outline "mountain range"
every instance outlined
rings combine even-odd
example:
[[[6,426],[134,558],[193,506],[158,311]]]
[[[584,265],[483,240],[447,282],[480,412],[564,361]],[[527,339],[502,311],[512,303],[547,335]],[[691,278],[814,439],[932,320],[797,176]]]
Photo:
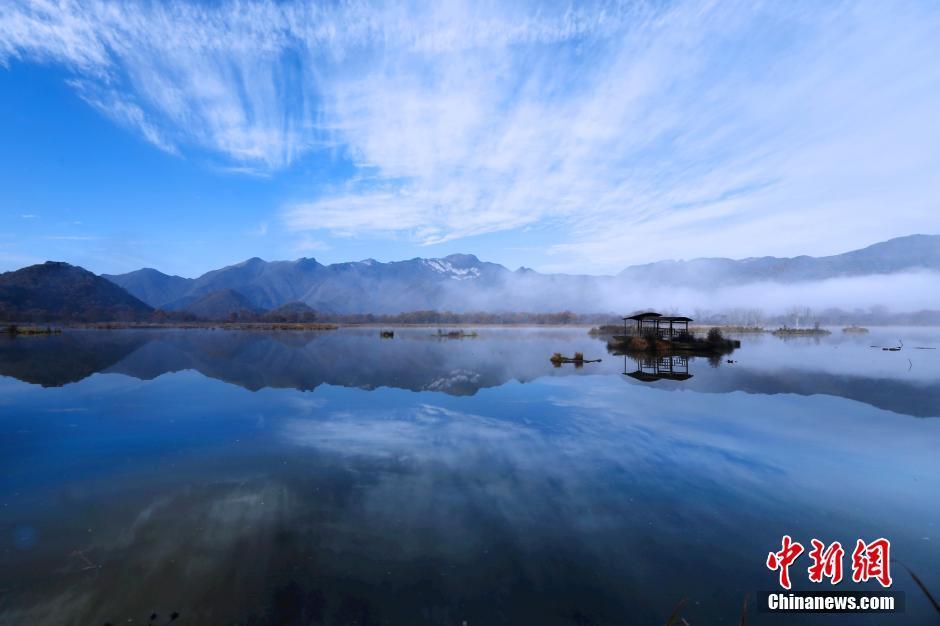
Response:
[[[940,235],[911,235],[878,243],[859,250],[826,257],[701,258],[688,261],[664,261],[628,267],[615,276],[544,274],[525,268],[514,270],[464,254],[382,263],[372,259],[325,265],[312,258],[268,262],[256,257],[191,278],[165,274],[148,267],[124,274],[98,276],[65,263],[49,262],[0,275],[0,317],[7,319],[138,319],[150,315],[154,309],[206,319],[227,319],[232,313],[254,315],[273,310],[302,314],[315,311],[333,314],[391,314],[421,310],[478,311],[577,311],[629,310],[652,305],[643,294],[684,289],[704,292],[721,287],[764,283],[799,285],[822,280],[926,271],[940,272]]]
[[[824,257],[799,256],[790,258],[758,257],[735,260],[724,258],[702,258],[689,261],[665,261],[629,267],[620,273],[621,277],[679,284],[686,286],[702,285],[707,281],[724,285],[766,281],[785,283],[846,277],[896,273],[916,269],[940,270],[940,235],[912,235],[892,239],[857,250]]]
[[[256,258],[209,272],[195,279],[172,276],[147,268],[120,275],[103,275],[149,305],[171,311],[184,311],[212,293],[230,290],[244,297],[244,301],[233,306],[266,310],[292,303],[303,303],[315,310],[334,313],[394,313],[418,310],[515,310],[538,311],[570,309],[584,312],[605,293],[623,286],[650,285],[699,289],[762,282],[789,283],[920,270],[940,271],[940,235],[912,235],[883,242],[858,250],[826,257],[801,256],[792,258],[763,257],[742,259],[704,258],[687,261],[665,261],[628,267],[616,276],[542,274],[523,267],[513,271],[501,265],[482,261],[470,254],[456,254],[441,258],[422,258],[384,263],[371,260],[324,265],[311,258],[269,262]]]
[[[243,296],[248,306],[265,310],[296,302],[304,303],[316,310],[343,313],[368,312],[382,313],[453,307],[462,311],[460,292],[501,287],[513,273],[501,265],[481,261],[470,254],[457,254],[439,259],[414,259],[396,262],[382,263],[372,260],[324,265],[311,258],[268,262],[256,257],[234,265],[211,271],[195,279],[167,275],[150,268],[119,275],[103,276],[154,307],[172,311],[185,310],[212,293],[231,290]],[[465,289],[455,288],[455,283],[464,283]]]

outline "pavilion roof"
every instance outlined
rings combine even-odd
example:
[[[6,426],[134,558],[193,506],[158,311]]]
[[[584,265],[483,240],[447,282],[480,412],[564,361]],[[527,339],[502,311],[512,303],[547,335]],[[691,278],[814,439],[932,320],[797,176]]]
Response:
[[[655,320],[667,322],[689,322],[693,321],[692,318],[681,316],[666,316],[653,312],[646,312],[623,318],[625,320],[634,320],[638,321],[651,320]]]
[[[625,320],[629,319],[632,320],[639,320],[657,318],[663,317],[659,313],[651,312],[644,312],[646,313],[641,313],[631,316],[622,318]]]

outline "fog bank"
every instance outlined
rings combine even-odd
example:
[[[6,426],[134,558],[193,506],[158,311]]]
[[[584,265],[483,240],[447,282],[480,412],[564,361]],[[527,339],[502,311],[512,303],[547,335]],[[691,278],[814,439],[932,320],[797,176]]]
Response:
[[[554,311],[569,310],[577,313],[628,312],[643,309],[690,313],[697,310],[718,312],[736,309],[757,309],[769,316],[783,315],[795,307],[811,308],[816,310],[839,309],[846,311],[875,310],[898,313],[940,309],[940,273],[931,271],[913,271],[903,273],[861,276],[786,283],[766,281],[734,285],[724,285],[705,282],[699,287],[679,286],[614,277],[515,275],[496,288],[476,288],[465,283],[454,285],[445,299],[454,302],[456,311]]]

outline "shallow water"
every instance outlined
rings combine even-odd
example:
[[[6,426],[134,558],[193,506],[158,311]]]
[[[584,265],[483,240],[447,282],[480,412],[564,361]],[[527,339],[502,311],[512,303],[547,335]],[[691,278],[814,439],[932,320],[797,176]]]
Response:
[[[857,538],[891,538],[893,557],[915,570],[936,596],[940,593],[940,351],[914,348],[940,346],[938,329],[875,329],[869,334],[796,339],[743,335],[741,349],[712,363],[700,357],[668,365],[691,374],[647,382],[628,375],[656,366],[611,354],[583,329],[481,329],[474,339],[437,339],[429,329],[397,329],[394,339],[380,339],[376,328],[315,333],[190,330],[72,331],[59,336],[0,339],[0,624],[101,624],[166,622],[177,611],[179,624],[663,624],[681,597],[689,600],[683,615],[693,624],[738,623],[742,599],[777,586],[764,561],[786,533],[808,545],[812,536],[852,546]],[[895,590],[906,592],[906,613],[874,616],[750,615],[750,624],[934,624],[938,618],[902,567],[894,565]],[[554,368],[547,357],[578,350],[602,363]],[[808,588],[805,557],[791,570],[795,588]],[[869,346],[897,345],[901,338],[905,350],[889,353]],[[839,589],[870,589],[847,581]]]

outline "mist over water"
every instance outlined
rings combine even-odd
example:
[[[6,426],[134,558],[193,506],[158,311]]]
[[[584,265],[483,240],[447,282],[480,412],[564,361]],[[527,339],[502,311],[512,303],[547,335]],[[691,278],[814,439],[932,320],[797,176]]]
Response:
[[[452,285],[448,299],[459,303],[464,311],[552,311],[569,310],[581,313],[610,312],[629,312],[644,309],[690,313],[697,310],[725,312],[735,309],[760,309],[765,315],[781,315],[795,307],[809,307],[816,310],[839,309],[844,311],[909,312],[940,309],[940,273],[925,270],[893,274],[860,276],[796,282],[772,282],[768,281],[733,284],[719,276],[699,276],[695,285],[671,285],[609,277],[527,276],[514,275],[496,287],[476,287],[465,283]]]

